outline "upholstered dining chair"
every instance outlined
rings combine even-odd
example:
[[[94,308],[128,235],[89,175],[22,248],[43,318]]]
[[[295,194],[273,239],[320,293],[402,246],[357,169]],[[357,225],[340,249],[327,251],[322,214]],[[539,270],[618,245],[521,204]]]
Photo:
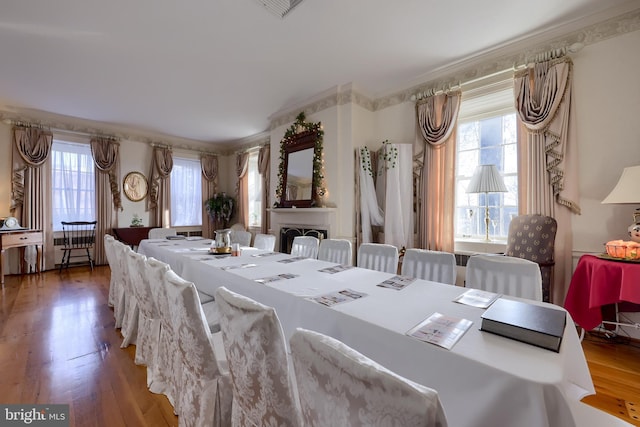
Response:
[[[252,235],[249,231],[241,230],[232,230],[231,235],[231,243],[237,243],[241,246],[249,247],[251,244]]]
[[[138,272],[134,266],[130,263],[129,258],[134,251],[127,245],[123,245],[123,249],[121,253],[122,258],[121,261],[124,273],[123,278],[123,286],[125,297],[124,311],[122,314],[122,323],[120,332],[123,338],[120,348],[125,348],[131,345],[135,345],[137,341],[139,314],[138,298],[135,291],[136,281],[141,280]]]
[[[160,227],[156,228],[153,228],[148,231],[148,238],[151,239],[159,239],[177,235],[177,230],[172,228],[169,228]]]
[[[109,234],[105,234],[103,237],[103,242],[105,255],[110,269],[110,281],[108,299],[108,304],[110,307],[114,307],[116,302],[118,292],[119,282],[118,272],[116,272],[116,260],[114,250],[114,244],[115,238]]]
[[[127,299],[132,297],[132,294],[129,290],[126,278],[127,268],[125,264],[127,252],[131,250],[130,247],[115,239],[110,243],[113,260],[113,266],[110,260],[110,267],[112,278],[115,274],[115,281],[111,283],[115,284],[113,306],[114,310],[115,328],[121,329],[127,305]]]
[[[227,372],[223,348],[215,348],[215,341],[210,331],[201,306],[196,288],[194,284],[181,278],[170,269],[164,276],[164,286],[167,294],[170,322],[177,345],[181,369],[177,407],[176,407],[181,426],[210,426],[225,427],[230,425],[232,400],[231,380]]]
[[[520,215],[512,219],[509,227],[505,255],[513,257],[517,257],[529,260],[537,263],[540,269],[542,277],[543,301],[549,302],[552,293],[553,273],[555,263],[554,258],[554,252],[555,240],[557,229],[557,223],[555,219],[551,217],[542,215],[531,214],[529,215]]]
[[[333,262],[343,265],[352,265],[352,246],[350,241],[345,239],[324,239],[319,243],[318,259],[326,261]]]
[[[478,254],[470,257],[467,263],[465,287],[479,289],[501,294],[509,295],[538,301],[542,301],[542,282],[540,270],[536,263],[524,259],[494,254]]]
[[[297,256],[301,256],[309,258],[317,258],[319,243],[319,239],[313,236],[296,236],[293,240],[291,250],[291,255]]]
[[[291,371],[284,335],[280,322],[274,309],[231,291],[224,287],[219,287],[215,295],[221,314],[221,328],[223,341],[232,381],[233,391],[232,426],[303,426],[294,381]]]
[[[274,251],[276,242],[276,236],[269,234],[265,234],[259,233],[255,235],[253,245],[255,248],[268,251]]]
[[[398,268],[399,253],[396,247],[388,244],[368,243],[364,243],[360,245],[358,251],[357,266],[359,267],[390,273],[396,273]]]
[[[304,425],[313,426],[416,426],[443,427],[448,425],[437,391],[413,382],[394,373],[339,341],[323,334],[298,328],[290,340],[290,345]]]
[[[432,281],[453,285],[456,283],[456,263],[454,253],[411,248],[406,250],[403,258],[401,271],[401,275]]]

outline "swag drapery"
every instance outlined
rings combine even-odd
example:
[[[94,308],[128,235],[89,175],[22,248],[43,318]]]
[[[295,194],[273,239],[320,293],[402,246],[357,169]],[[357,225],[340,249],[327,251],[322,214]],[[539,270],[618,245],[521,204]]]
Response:
[[[201,186],[203,206],[202,219],[202,229],[203,237],[212,238],[214,237],[215,228],[213,222],[209,219],[209,215],[204,203],[206,201],[214,195],[217,191],[218,163],[218,158],[216,155],[204,154],[200,156],[202,176],[202,184]]]
[[[556,304],[563,304],[572,271],[572,238],[571,215],[581,213],[578,205],[577,152],[574,112],[572,108],[572,62],[570,58],[564,57],[557,59],[537,63],[532,67],[516,73],[514,86],[516,107],[520,124],[520,131],[518,139],[519,159],[519,210],[521,214],[540,214],[555,217],[558,227],[555,243],[555,268],[550,300]]]
[[[104,247],[102,244],[104,234],[110,233],[113,228],[117,227],[117,211],[122,210],[121,195],[119,187],[120,166],[119,143],[112,138],[99,137],[95,137],[90,140],[91,151],[97,173],[95,177],[96,185],[96,243],[94,246],[94,258],[97,265],[102,265],[107,263]]]
[[[170,220],[170,176],[173,165],[172,151],[170,147],[154,147],[153,152],[149,185],[149,196],[147,200],[147,207],[150,212],[151,227],[169,227],[171,223]]]
[[[236,172],[238,179],[236,190],[237,202],[238,209],[237,214],[238,222],[242,224],[246,229],[249,222],[248,214],[249,216],[248,201],[248,177],[247,173],[248,169],[249,153],[245,152],[243,153],[237,153],[236,158]]]
[[[43,254],[44,269],[53,269],[55,262],[53,247],[53,231],[50,226],[51,198],[51,166],[48,160],[50,155],[53,137],[52,132],[42,129],[19,126],[14,126],[13,131],[12,165],[11,200],[10,213],[19,220],[22,227],[42,230],[44,239]],[[31,269],[35,269],[36,259],[35,247],[28,247],[25,251],[25,258]],[[10,256],[9,273],[15,273],[19,272],[20,259]]]
[[[414,150],[414,157],[420,166],[419,171],[418,210],[417,215],[418,247],[433,250],[453,252],[454,248],[455,178],[456,127],[461,95],[459,91],[430,96],[416,102],[417,129]]]
[[[261,231],[264,235],[268,233],[270,223],[269,219],[268,204],[268,197],[270,189],[270,145],[266,144],[260,148],[258,156],[258,171],[262,177],[262,187],[261,210]]]

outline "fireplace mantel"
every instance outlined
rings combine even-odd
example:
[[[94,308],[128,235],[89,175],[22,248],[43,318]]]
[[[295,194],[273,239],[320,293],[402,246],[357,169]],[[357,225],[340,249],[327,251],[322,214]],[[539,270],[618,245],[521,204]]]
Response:
[[[326,230],[330,239],[332,236],[332,230],[337,230],[336,216],[337,208],[317,207],[309,208],[274,208],[268,209],[271,216],[271,223],[270,233],[275,235],[277,239],[276,247],[280,248],[280,229],[283,227],[295,227],[309,229]]]

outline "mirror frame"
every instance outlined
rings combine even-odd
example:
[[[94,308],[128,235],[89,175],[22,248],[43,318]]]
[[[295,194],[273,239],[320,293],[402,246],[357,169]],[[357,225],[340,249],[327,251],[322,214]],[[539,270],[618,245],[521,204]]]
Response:
[[[276,200],[278,200],[276,207],[290,208],[295,207],[307,208],[320,205],[322,196],[326,193],[323,186],[324,180],[322,158],[323,130],[320,122],[316,123],[311,123],[305,122],[305,116],[303,111],[296,118],[296,120],[286,132],[281,142],[280,151],[280,163],[278,173],[278,186],[276,190]],[[287,176],[289,156],[290,154],[313,147],[312,179],[311,190],[311,199],[291,200],[286,199]]]

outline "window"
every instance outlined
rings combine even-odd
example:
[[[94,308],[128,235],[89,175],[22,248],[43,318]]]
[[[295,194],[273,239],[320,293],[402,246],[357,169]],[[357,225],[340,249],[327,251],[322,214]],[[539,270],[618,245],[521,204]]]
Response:
[[[195,159],[179,158],[174,156],[173,161],[173,166],[170,178],[171,180],[171,226],[198,226],[202,225],[202,210],[203,206],[201,184],[201,167],[200,160]]]
[[[248,173],[248,199],[249,227],[260,227],[262,218],[262,179],[258,167],[258,160],[259,152],[255,151],[249,154],[247,175]]]
[[[52,161],[52,215],[53,231],[62,231],[61,221],[95,221],[95,205],[96,207],[94,164],[89,144],[68,142],[54,139],[52,145],[51,157]]]
[[[506,239],[511,218],[518,213],[517,160],[517,124],[516,115],[513,105],[513,89],[509,88],[497,92],[463,101],[461,105],[457,133],[456,198],[455,239],[462,240],[484,239],[486,231],[485,214],[485,204],[488,200],[490,220],[489,235],[491,239],[502,240]],[[481,164],[495,164],[502,175],[508,191],[507,193],[472,194],[465,193],[476,166]]]

